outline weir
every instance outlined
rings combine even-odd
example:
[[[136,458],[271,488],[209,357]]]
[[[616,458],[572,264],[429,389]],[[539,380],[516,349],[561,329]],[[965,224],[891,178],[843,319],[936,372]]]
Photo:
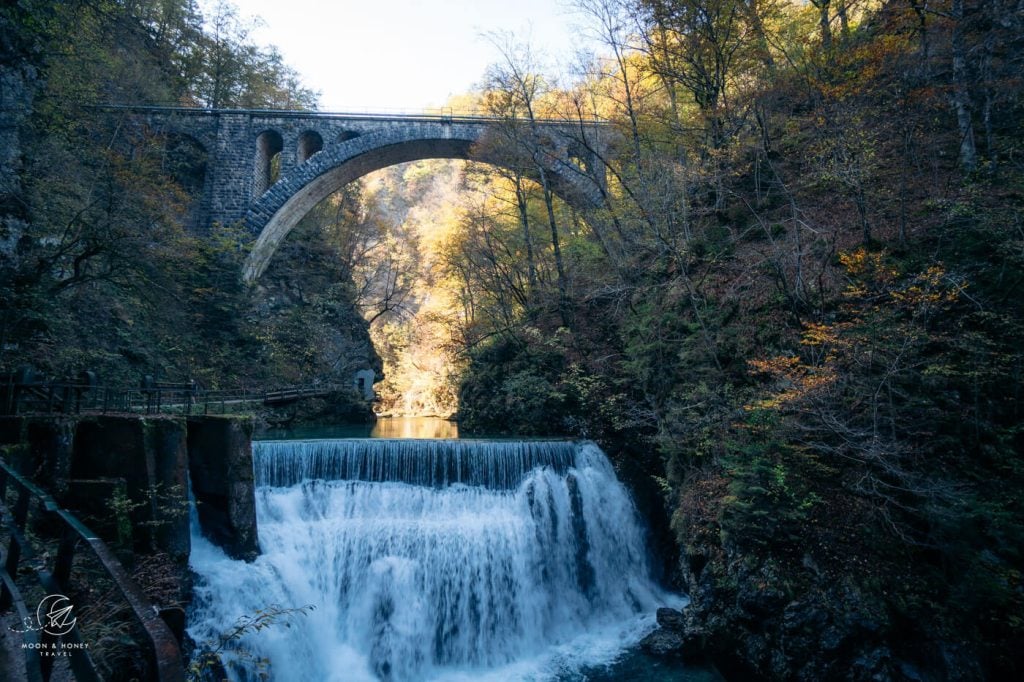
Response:
[[[549,467],[562,474],[575,462],[576,444],[566,441],[488,441],[420,439],[336,439],[338,440],[272,441],[261,443],[254,451],[254,466],[257,486],[287,486],[314,479],[380,482],[389,481],[436,488],[462,484],[505,490],[517,487],[526,474],[540,467]]]
[[[594,443],[547,442],[372,440],[267,441],[253,444],[260,555],[252,564],[233,560],[201,537],[193,537],[192,567],[199,576],[188,632],[198,641],[215,641],[241,617],[273,604],[286,607],[316,606],[314,611],[234,641],[242,654],[226,656],[233,680],[255,679],[252,657],[269,660],[271,680],[301,680],[560,679],[572,679],[571,671],[606,662],[652,629],[655,608],[679,600],[663,593],[650,578],[643,531],[633,504],[603,452]]]

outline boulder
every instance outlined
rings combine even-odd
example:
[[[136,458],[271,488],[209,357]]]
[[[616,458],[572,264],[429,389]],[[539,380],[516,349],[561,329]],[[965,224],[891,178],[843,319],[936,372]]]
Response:
[[[685,619],[682,612],[668,607],[662,607],[657,610],[656,617],[658,625],[664,628],[681,631],[685,628]]]
[[[640,643],[641,648],[646,652],[655,656],[682,656],[684,645],[684,636],[679,632],[664,628],[659,628],[645,637]]]

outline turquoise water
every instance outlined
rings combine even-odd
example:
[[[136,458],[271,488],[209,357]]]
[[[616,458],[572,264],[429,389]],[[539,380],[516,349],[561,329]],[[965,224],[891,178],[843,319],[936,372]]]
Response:
[[[632,648],[609,665],[585,670],[579,677],[567,675],[560,678],[558,682],[724,682],[724,678],[712,667],[672,662],[648,655],[638,648]]]
[[[286,429],[270,429],[259,435],[257,439],[275,439],[350,438],[398,438],[421,439],[455,439],[459,437],[457,422],[435,417],[383,417],[371,424],[343,424],[327,426],[303,426]]]

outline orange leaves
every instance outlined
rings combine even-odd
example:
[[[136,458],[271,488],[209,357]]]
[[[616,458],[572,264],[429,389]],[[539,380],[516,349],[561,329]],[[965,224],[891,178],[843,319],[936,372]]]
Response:
[[[783,375],[795,371],[801,364],[801,359],[796,356],[778,356],[773,358],[761,359],[753,359],[748,361],[751,374],[760,374],[776,376]]]
[[[873,377],[868,382],[889,381],[908,366],[908,354],[927,340],[941,339],[941,331],[934,329],[935,324],[964,294],[967,282],[948,272],[941,263],[935,263],[915,273],[901,274],[883,252],[877,253],[860,248],[838,256],[849,279],[843,301],[834,313],[837,319],[804,323],[799,341],[800,355],[787,354],[748,361],[749,374],[768,380],[765,394],[744,406],[748,411],[804,408],[845,390],[865,377]],[[861,384],[857,391],[867,390]]]
[[[851,252],[839,254],[839,259],[850,280],[843,295],[852,305],[871,297],[876,308],[888,306],[892,311],[916,317],[957,302],[967,287],[966,282],[949,274],[941,263],[933,264],[917,274],[902,276],[897,268],[888,263],[886,252],[869,253],[861,247]]]
[[[748,411],[782,408],[806,398],[818,391],[832,385],[838,376],[832,364],[832,355],[826,357],[824,362],[816,365],[806,363],[798,356],[779,356],[748,361],[749,373],[766,376],[774,380],[776,388],[769,396],[745,405],[744,409]],[[806,345],[820,345],[838,342],[838,332],[825,325],[811,324],[805,331]]]
[[[941,265],[933,265],[914,277],[908,285],[901,289],[894,290],[889,294],[898,305],[919,311],[929,309],[935,306],[956,302],[967,285],[966,282],[953,280]]]
[[[804,364],[799,364],[776,376],[777,382],[781,389],[774,392],[763,398],[744,405],[744,410],[748,411],[763,410],[772,410],[787,407],[812,396],[819,391],[830,386],[835,382],[837,375],[832,368],[827,366],[815,368]]]
[[[836,325],[828,325],[812,322],[804,325],[804,332],[800,341],[801,345],[810,346],[836,345],[839,341],[839,330]]]
[[[841,252],[838,257],[848,276],[858,279],[869,279],[879,282],[889,282],[896,278],[899,274],[898,270],[886,264],[886,251],[876,252],[869,252],[861,246],[850,252]]]
[[[858,46],[835,53],[836,62],[834,78],[822,80],[818,86],[824,96],[834,101],[840,101],[867,94],[879,87],[879,82],[891,73],[893,63],[916,48],[916,44],[905,35],[888,35],[883,33]]]

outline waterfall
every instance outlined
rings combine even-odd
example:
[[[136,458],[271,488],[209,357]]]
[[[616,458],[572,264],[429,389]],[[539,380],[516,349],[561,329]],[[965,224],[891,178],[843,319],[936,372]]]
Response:
[[[250,564],[229,559],[194,531],[191,565],[199,576],[188,633],[197,641],[214,641],[241,617],[273,604],[289,607],[314,605],[316,610],[240,638],[229,668],[235,680],[257,679],[255,659],[267,659],[272,680],[368,680],[545,679],[571,678],[574,668],[606,662],[650,631],[656,607],[674,601],[650,580],[643,534],[634,505],[603,452],[594,443],[546,442],[372,440],[265,441],[254,445],[258,525],[262,555]]]

